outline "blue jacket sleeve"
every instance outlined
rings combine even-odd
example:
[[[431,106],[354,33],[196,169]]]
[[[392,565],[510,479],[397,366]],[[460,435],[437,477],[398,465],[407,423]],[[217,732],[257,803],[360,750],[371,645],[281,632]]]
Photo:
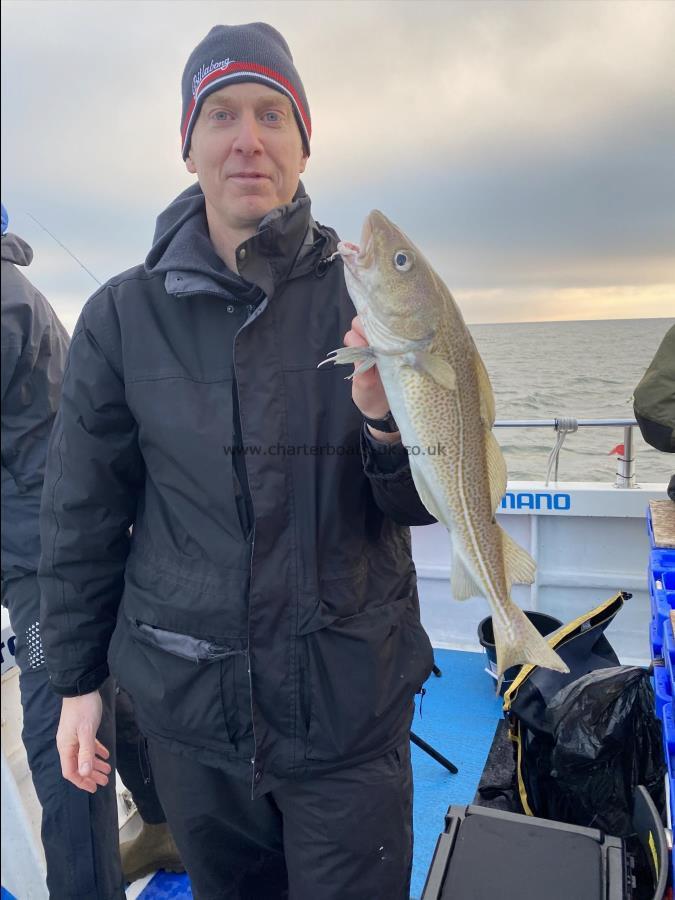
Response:
[[[138,447],[136,423],[126,403],[119,333],[112,305],[106,310],[104,295],[96,295],[85,308],[73,334],[64,379],[61,404],[50,439],[40,517],[42,551],[39,570],[41,593],[41,637],[53,689],[66,697],[87,693],[97,688],[108,675],[107,652],[124,586],[124,573],[138,497],[144,475],[142,457]]]

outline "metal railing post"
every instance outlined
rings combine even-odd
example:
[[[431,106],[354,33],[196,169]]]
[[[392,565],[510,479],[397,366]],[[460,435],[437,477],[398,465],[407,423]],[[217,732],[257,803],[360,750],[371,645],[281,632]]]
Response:
[[[616,474],[615,487],[620,488],[636,488],[633,431],[633,427],[637,426],[637,420],[628,418],[608,418],[606,419],[585,419],[573,420],[578,427],[611,427],[622,426],[624,430],[624,455],[618,459],[618,470]],[[501,428],[512,428],[551,427],[558,428],[558,423],[565,420],[559,419],[521,419],[519,420],[498,420],[494,422],[494,427]]]
[[[616,474],[615,487],[624,489],[635,488],[635,460],[633,454],[633,426],[627,425],[624,428],[624,451],[623,456],[618,456],[618,470]]]

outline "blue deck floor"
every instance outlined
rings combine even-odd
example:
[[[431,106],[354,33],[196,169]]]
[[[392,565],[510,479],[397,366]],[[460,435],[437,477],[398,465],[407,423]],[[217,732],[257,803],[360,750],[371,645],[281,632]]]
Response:
[[[485,659],[482,654],[445,650],[435,650],[435,659],[443,674],[441,678],[431,677],[427,683],[420,717],[419,702],[413,726],[414,732],[437,749],[460,769],[454,776],[413,745],[415,850],[411,892],[411,898],[420,898],[439,832],[444,828],[444,816],[450,804],[467,804],[473,799],[501,711],[501,703],[494,693],[494,683],[484,671]],[[144,900],[187,900],[192,897],[187,877],[159,872],[139,896]]]

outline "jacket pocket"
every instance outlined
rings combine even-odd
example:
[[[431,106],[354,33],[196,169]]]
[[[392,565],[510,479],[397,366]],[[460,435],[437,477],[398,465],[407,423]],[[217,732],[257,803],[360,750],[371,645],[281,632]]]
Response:
[[[122,687],[132,696],[141,729],[162,737],[220,752],[236,752],[241,737],[247,733],[246,724],[250,715],[250,701],[248,687],[248,654],[244,638],[218,643],[153,626],[138,620],[123,618],[130,641],[117,638],[113,667],[114,673]]]
[[[132,626],[136,632],[136,639],[151,646],[157,647],[173,655],[196,663],[211,662],[236,655],[248,655],[241,639],[234,639],[230,642],[222,644],[164,629],[133,619]]]
[[[307,686],[307,719],[308,727],[306,757],[313,760],[333,761],[365,754],[402,740],[409,729],[413,710],[413,697],[431,672],[433,656],[430,642],[407,597],[348,617],[336,619],[325,627],[304,636]]]

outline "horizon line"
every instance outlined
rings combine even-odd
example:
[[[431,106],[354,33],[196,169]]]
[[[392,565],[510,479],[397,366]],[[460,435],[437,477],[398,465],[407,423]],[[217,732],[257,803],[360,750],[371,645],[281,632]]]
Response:
[[[539,324],[562,323],[604,322],[620,321],[671,320],[675,321],[675,316],[653,316],[631,317],[618,316],[607,318],[559,319],[515,320],[505,320],[489,322],[480,321],[476,322],[465,320],[467,325],[493,325],[516,324]]]

